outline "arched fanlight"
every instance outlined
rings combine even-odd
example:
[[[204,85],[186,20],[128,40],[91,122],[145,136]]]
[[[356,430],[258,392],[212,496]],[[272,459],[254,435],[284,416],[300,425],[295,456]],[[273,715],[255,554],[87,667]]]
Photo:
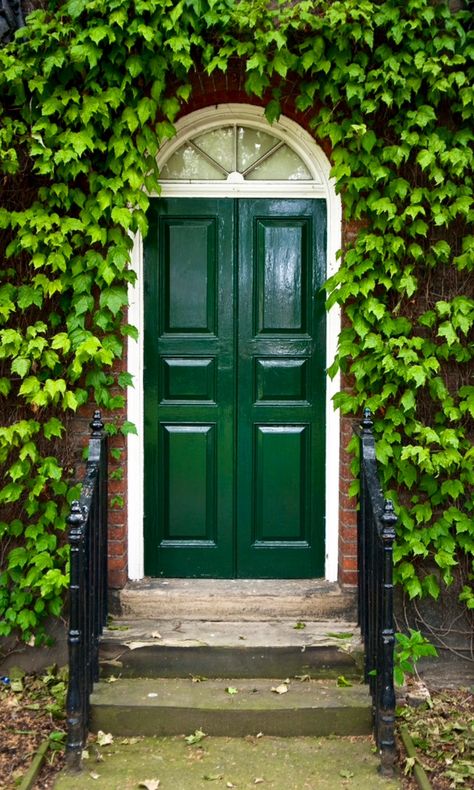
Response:
[[[175,181],[227,181],[231,182],[269,180],[289,181],[313,180],[310,172],[300,157],[281,139],[267,132],[254,128],[238,125],[227,125],[204,132],[188,139],[178,148],[161,168],[161,179]]]

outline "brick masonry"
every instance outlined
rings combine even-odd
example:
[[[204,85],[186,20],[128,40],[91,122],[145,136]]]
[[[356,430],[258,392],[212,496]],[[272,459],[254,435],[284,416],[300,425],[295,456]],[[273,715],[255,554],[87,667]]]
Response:
[[[110,473],[122,468],[123,474],[121,479],[111,479],[109,486],[109,586],[117,590],[127,583],[127,520],[129,515],[133,519],[133,513],[127,514],[127,479],[126,440],[120,435],[111,438],[110,447],[122,450],[121,461],[110,460]],[[351,459],[346,449],[352,435],[353,420],[342,415],[340,432],[341,444],[339,494],[340,529],[339,538],[339,580],[342,586],[352,587],[357,584],[357,519],[355,499],[349,496],[349,486],[353,479],[350,469]],[[240,61],[230,61],[227,74],[215,73],[210,76],[202,72],[195,72],[192,78],[192,93],[189,101],[183,110],[182,115],[217,104],[242,103],[264,106],[268,97],[263,100],[248,97],[244,90],[245,74]],[[309,123],[309,113],[304,114],[297,111],[294,105],[296,85],[288,81],[283,85],[282,113],[310,132]],[[87,443],[89,432],[89,424],[93,407],[82,407],[74,421],[73,428],[78,438],[78,470],[81,465],[80,459],[82,450]],[[355,237],[358,226],[353,223],[343,223],[343,247],[347,247]],[[317,141],[330,160],[331,150],[328,141]],[[104,413],[104,419],[121,421],[125,416],[125,410],[111,417]],[[116,369],[115,374],[126,367],[126,357]],[[344,379],[341,386],[348,388],[351,384]]]

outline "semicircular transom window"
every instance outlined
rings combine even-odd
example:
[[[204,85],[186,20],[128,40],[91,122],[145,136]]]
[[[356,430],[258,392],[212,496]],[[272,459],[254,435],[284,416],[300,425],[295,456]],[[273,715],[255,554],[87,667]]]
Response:
[[[192,181],[212,180],[238,182],[252,180],[299,180],[312,180],[312,175],[300,157],[284,141],[269,133],[258,129],[236,125],[229,125],[206,131],[188,139],[176,150],[161,168],[161,178],[165,180]]]

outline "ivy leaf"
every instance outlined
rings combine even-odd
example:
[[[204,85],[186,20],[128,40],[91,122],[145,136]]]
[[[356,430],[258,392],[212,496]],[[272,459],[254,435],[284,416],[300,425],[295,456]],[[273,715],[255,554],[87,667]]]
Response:
[[[126,372],[123,372],[119,374],[118,379],[118,385],[124,388],[131,386],[133,387],[133,377],[130,373]]]
[[[450,322],[444,322],[439,326],[438,330],[437,335],[445,338],[448,345],[450,346],[457,342],[458,338],[455,330]]]
[[[67,10],[69,14],[73,19],[79,17],[82,12],[84,11],[88,4],[88,0],[68,0],[67,5]]]
[[[30,370],[31,364],[31,360],[24,357],[17,357],[13,362],[11,367],[12,373],[19,374],[20,378],[24,378]]]
[[[126,229],[129,229],[132,222],[132,215],[130,210],[125,208],[113,207],[111,214],[112,220]]]
[[[137,429],[134,423],[126,420],[122,423],[120,430],[121,434],[126,436],[130,434],[137,435]]]
[[[108,308],[113,315],[116,315],[121,309],[123,307],[128,304],[128,298],[126,289],[120,286],[111,286],[113,287],[103,289],[100,295],[100,306]]]

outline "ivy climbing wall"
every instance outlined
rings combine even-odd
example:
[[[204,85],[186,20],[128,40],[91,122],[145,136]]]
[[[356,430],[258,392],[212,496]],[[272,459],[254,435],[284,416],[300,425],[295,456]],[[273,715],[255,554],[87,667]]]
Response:
[[[474,319],[473,152],[473,33],[471,12],[424,0],[352,0],[284,2],[217,0],[73,0],[49,3],[29,16],[26,25],[0,53],[0,461],[2,465],[1,514],[0,634],[17,628],[27,640],[38,633],[46,615],[60,613],[67,574],[64,522],[78,463],[77,440],[71,425],[93,400],[107,411],[109,430],[118,437],[113,449],[117,490],[123,461],[122,438],[135,428],[124,420],[126,388],[132,384],[124,363],[124,342],[136,332],[126,319],[131,233],[147,231],[148,192],[160,191],[155,157],[161,143],[174,134],[174,120],[192,106],[196,74],[227,75],[235,69],[244,74],[243,92],[265,106],[270,122],[291,105],[330,156],[348,227],[339,273],[326,284],[329,302],[342,304],[345,321],[332,371],[342,370],[344,385],[335,401],[343,416],[344,438],[356,452],[347,427],[366,405],[378,414],[377,450],[385,488],[395,501],[401,517],[396,549],[397,577],[410,596],[437,595],[456,578],[462,605],[474,608],[472,585],[474,457],[473,323]],[[121,510],[120,492],[112,507]]]

